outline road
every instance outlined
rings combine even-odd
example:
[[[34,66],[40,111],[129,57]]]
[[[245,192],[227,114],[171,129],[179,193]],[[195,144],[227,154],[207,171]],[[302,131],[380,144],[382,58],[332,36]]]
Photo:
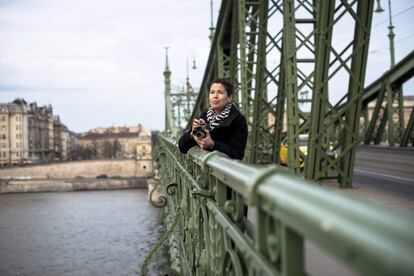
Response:
[[[353,181],[353,189],[337,189],[337,183],[323,183],[324,186],[334,186],[339,192],[361,198],[362,200],[389,207],[408,213],[414,212],[414,148],[385,147],[383,146],[359,146],[357,153]]]
[[[364,187],[376,190],[400,197],[414,200],[414,149],[410,148],[371,147],[364,146],[358,149],[355,168],[354,169],[354,187]]]
[[[405,213],[412,216],[414,212],[414,148],[396,148],[369,146],[360,146],[357,152],[352,189],[339,189],[336,181],[324,182],[322,185],[336,190],[344,194],[361,199],[366,202],[384,206],[390,208],[397,209],[398,213]],[[347,276],[358,275],[340,261],[335,259],[321,249],[315,244],[307,240],[305,243],[305,256],[306,268],[309,275],[317,275],[321,276],[336,275]]]

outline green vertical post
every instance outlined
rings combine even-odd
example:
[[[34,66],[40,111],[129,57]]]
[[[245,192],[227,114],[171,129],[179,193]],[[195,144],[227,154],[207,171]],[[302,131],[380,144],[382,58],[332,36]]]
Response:
[[[298,93],[297,80],[296,46],[295,23],[295,18],[294,14],[295,10],[294,0],[283,1],[283,27],[284,25],[283,34],[283,58],[284,56],[283,64],[285,72],[284,86],[287,100],[287,121],[288,159],[288,166],[290,171],[296,174],[300,174],[299,159],[299,145],[298,141],[299,131],[299,115],[297,93]]]
[[[332,42],[332,27],[334,18],[335,6],[335,1],[319,1],[317,5],[316,38],[316,56],[314,84],[314,91],[312,99],[310,122],[308,157],[307,158],[305,177],[309,179],[318,179],[321,175],[322,163],[324,155],[324,148],[326,141],[326,133],[324,131],[324,125],[328,124],[326,116],[329,106],[328,82],[330,55],[330,49]]]
[[[248,162],[253,163],[263,163],[264,158],[261,146],[265,143],[263,135],[263,128],[261,126],[267,122],[267,115],[265,122],[260,118],[263,116],[262,111],[266,109],[262,106],[267,103],[267,97],[264,71],[266,63],[266,50],[267,20],[268,0],[259,0],[258,17],[259,25],[257,30],[258,34],[257,59],[255,80],[255,89],[253,115],[253,125],[250,137],[251,151]]]
[[[368,54],[370,30],[371,29],[373,6],[373,0],[368,0],[364,1],[359,1],[357,5],[357,17],[360,21],[356,25],[354,37],[354,43],[353,52],[355,53],[352,58],[351,65],[351,76],[349,86],[348,100],[354,100],[354,104],[349,107],[345,113],[345,121],[348,127],[344,128],[343,137],[344,150],[343,155],[340,161],[339,182],[341,187],[351,187],[356,151],[356,147],[359,142],[358,134],[360,115],[362,104],[362,95],[364,88],[364,84],[367,58]]]
[[[404,106],[403,91],[403,87],[401,83],[397,88],[397,96],[398,98],[397,111],[399,119],[399,123],[398,140],[400,142],[402,138],[404,130],[405,121],[404,116]]]
[[[238,27],[239,55],[240,62],[239,63],[240,68],[239,71],[240,78],[239,80],[241,96],[241,112],[245,115],[248,122],[250,121],[249,114],[249,109],[248,102],[249,104],[248,95],[249,95],[248,86],[247,64],[246,59],[247,59],[246,46],[246,36],[245,32],[246,24],[245,26],[246,8],[246,0],[240,0],[236,2],[237,8],[237,12],[236,16],[237,16]]]
[[[294,276],[305,275],[304,262],[304,253],[303,238],[298,234],[291,229],[286,226],[282,226],[282,275],[287,276]]]
[[[372,115],[364,140],[364,144],[368,145],[374,140],[376,127],[377,129],[377,134],[379,130],[379,124],[378,122],[382,117],[380,117],[380,110],[381,111],[386,91],[386,86],[384,81],[381,85],[381,87],[377,97],[374,109]],[[381,114],[383,116],[385,114]]]
[[[411,139],[411,142],[414,147],[414,142],[413,140],[412,133],[414,129],[414,106],[413,106],[407,126],[403,134],[401,144],[402,147],[407,147],[408,145],[409,140]]]
[[[393,108],[393,100],[394,94],[390,83],[388,79],[386,84],[387,104],[387,108],[386,113],[387,111],[388,125],[388,130],[387,128],[388,134],[388,141],[390,146],[394,146],[395,145],[394,138],[395,134],[394,129]]]

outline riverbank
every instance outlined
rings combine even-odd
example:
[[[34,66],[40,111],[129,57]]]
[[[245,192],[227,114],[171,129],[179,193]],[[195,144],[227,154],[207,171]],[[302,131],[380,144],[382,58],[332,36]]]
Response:
[[[104,190],[127,189],[147,189],[147,177],[131,177],[133,178],[105,179],[88,178],[76,179],[77,178],[69,179],[22,179],[17,180],[13,179],[0,181],[0,194],[13,193],[49,192],[85,191],[86,190]]]

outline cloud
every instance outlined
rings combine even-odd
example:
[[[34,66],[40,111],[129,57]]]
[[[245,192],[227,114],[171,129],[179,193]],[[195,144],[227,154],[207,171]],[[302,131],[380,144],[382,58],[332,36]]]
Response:
[[[196,56],[198,68],[189,72],[194,87],[198,87],[202,79],[210,48],[209,34],[210,16],[210,2],[205,0],[187,0],[173,1],[167,0],[147,1],[125,0],[53,0],[0,1],[0,35],[2,39],[0,46],[0,102],[7,102],[23,96],[29,101],[37,101],[39,105],[52,104],[55,112],[70,129],[79,131],[98,126],[141,123],[152,129],[164,129],[164,83],[163,74],[165,58],[163,46],[170,46],[170,64],[173,87],[183,86],[186,78],[186,60],[192,55]],[[370,55],[366,81],[374,80],[388,68],[388,57],[383,52],[379,55]],[[397,37],[403,37],[405,32],[410,32],[409,20],[414,9],[395,20]],[[372,49],[387,42],[386,33],[388,28],[380,26],[374,30],[379,33],[372,34],[373,42]],[[406,48],[412,49],[409,43],[397,44],[397,60],[401,58]],[[396,2],[393,7],[397,12],[408,6],[407,2]],[[215,8],[214,17],[216,21],[220,1],[214,1]],[[387,17],[374,15],[374,20],[382,20]],[[403,50],[399,45],[407,45]]]

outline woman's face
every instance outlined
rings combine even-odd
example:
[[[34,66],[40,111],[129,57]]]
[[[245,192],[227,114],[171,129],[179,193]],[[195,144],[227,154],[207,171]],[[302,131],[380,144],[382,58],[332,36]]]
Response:
[[[225,88],[222,84],[218,83],[213,83],[210,89],[209,94],[209,100],[211,108],[218,114],[219,113],[224,110],[225,106],[230,102],[230,97],[229,97]]]

